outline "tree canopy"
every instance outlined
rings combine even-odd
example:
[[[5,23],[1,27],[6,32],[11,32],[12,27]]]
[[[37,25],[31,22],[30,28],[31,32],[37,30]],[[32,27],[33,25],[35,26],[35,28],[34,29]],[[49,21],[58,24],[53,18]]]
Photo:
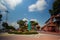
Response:
[[[2,19],[2,14],[0,14],[0,21],[2,20],[1,17]]]
[[[51,8],[49,11],[51,16],[54,15],[56,15],[60,13],[60,0],[55,0],[53,4],[52,10]]]

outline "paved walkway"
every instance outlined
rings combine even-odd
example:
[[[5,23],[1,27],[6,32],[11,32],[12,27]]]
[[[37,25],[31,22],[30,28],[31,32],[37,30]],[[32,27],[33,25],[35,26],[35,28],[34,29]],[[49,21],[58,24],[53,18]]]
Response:
[[[13,34],[9,36],[0,36],[0,40],[60,40],[60,36],[56,35],[46,34],[39,34],[41,33],[34,35],[17,35]]]
[[[40,32],[38,33],[44,34],[48,34],[55,35],[59,35],[60,37],[60,32]]]

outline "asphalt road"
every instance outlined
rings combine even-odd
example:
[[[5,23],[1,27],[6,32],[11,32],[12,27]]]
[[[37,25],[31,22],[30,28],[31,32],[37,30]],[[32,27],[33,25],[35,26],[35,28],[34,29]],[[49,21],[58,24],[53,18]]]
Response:
[[[8,36],[0,36],[0,40],[60,40],[60,36],[56,35],[47,34],[43,34],[31,35],[13,35],[15,34]]]

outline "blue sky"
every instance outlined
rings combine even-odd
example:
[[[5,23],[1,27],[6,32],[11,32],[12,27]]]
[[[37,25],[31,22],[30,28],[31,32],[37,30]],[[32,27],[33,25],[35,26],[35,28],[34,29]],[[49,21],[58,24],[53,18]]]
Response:
[[[48,19],[49,19],[50,15],[48,10],[52,8],[52,5],[53,1],[51,0],[22,0],[19,4],[18,2],[18,6],[17,4],[14,3],[13,5],[15,4],[15,6],[12,6],[11,6],[11,2],[9,5],[9,2],[6,0],[7,3],[4,2],[6,1],[2,2],[5,3],[5,6],[9,12],[8,17],[8,22],[12,23],[13,22],[17,22],[17,21],[22,19],[25,18],[29,20],[34,19],[38,21],[41,26],[43,26]],[[44,2],[39,4],[40,3],[37,2]],[[31,6],[34,5],[33,7]],[[11,7],[9,7],[10,5]],[[11,0],[11,1],[12,1],[13,0]],[[16,1],[16,3],[17,3],[17,2]],[[37,5],[36,6],[36,4],[37,4]],[[39,5],[40,5],[40,6],[39,7]],[[29,10],[29,8],[30,8],[30,9]],[[38,10],[38,8],[39,8],[39,9]]]

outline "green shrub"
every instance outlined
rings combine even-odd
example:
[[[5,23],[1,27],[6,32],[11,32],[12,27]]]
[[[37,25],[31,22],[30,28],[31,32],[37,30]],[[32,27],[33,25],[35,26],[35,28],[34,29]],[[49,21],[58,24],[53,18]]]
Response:
[[[7,32],[10,34],[39,34],[36,32],[19,32],[16,31],[12,32]]]

